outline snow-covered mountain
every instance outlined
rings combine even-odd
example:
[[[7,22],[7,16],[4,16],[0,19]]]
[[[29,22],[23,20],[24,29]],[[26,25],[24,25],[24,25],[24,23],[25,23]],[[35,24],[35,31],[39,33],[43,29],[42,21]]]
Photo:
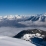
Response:
[[[28,34],[32,36],[33,37],[42,37],[40,38],[46,37],[46,31],[45,31],[38,29],[27,29],[29,30],[24,30],[20,32],[16,35],[13,37],[17,38],[21,38],[22,37],[26,34]]]
[[[45,31],[39,29],[41,29],[40,27],[43,27],[46,28],[46,13],[45,14],[37,14],[38,15],[24,16],[24,15],[16,15],[14,16],[14,15],[7,16],[7,15],[6,16],[0,16],[0,46],[42,46],[43,45],[43,46],[46,46],[46,29],[45,29]],[[37,29],[37,28],[33,28],[33,29],[31,27],[37,27],[38,26],[39,28]],[[17,38],[21,38],[21,39],[17,39]],[[10,37],[7,37],[7,36],[10,36]],[[5,28],[6,26],[7,28]],[[28,30],[26,30],[27,28]],[[23,28],[23,27],[25,27]],[[4,27],[4,28],[3,27]],[[14,28],[13,28],[14,27]],[[17,28],[16,27],[17,27]],[[19,27],[19,28],[18,28]],[[28,28],[29,27],[29,28]],[[43,29],[43,28],[42,28]],[[31,29],[31,30],[30,29]],[[23,30],[23,31],[22,31]],[[18,33],[18,34],[17,33]],[[6,37],[5,37],[6,36]],[[12,37],[12,38],[11,38]],[[25,41],[26,40],[26,41]],[[30,42],[29,41],[30,41]]]
[[[1,20],[5,19],[12,20],[20,19],[23,19],[27,16],[21,15],[7,15],[5,16],[0,16],[0,20],[3,19]]]
[[[45,31],[38,29],[27,29],[29,30],[25,30],[18,32],[19,33],[18,34],[14,36],[12,37],[9,36],[9,37],[5,35],[6,36],[2,36],[1,34],[0,39],[0,46],[43,46],[41,45],[46,46],[46,40],[45,35],[46,37],[46,31]],[[12,28],[9,32],[6,32],[9,30],[5,31],[6,34],[10,34],[9,33],[10,32],[11,35],[11,32],[15,33],[16,34],[15,32],[17,32],[17,31],[10,31],[12,30]],[[2,33],[1,30],[0,33]],[[22,39],[17,39],[20,38]],[[4,31],[2,32],[4,33]],[[18,28],[18,30],[19,30],[19,29]]]
[[[20,32],[16,35],[15,34],[14,38],[24,39],[23,40],[29,41],[35,44],[36,44],[37,45],[36,46],[38,45],[37,44],[43,46],[41,45],[46,46],[45,42],[46,44],[46,31],[45,31],[38,29],[27,29],[29,30],[24,30]]]
[[[42,22],[46,21],[46,16],[32,16],[28,19],[26,20],[37,21],[42,21]]]
[[[43,21],[46,21],[45,18],[46,20],[46,12],[45,14],[41,14],[31,15],[27,16],[29,15],[25,16],[27,15],[12,15],[0,16],[0,20],[6,19],[11,20],[17,20],[15,19],[19,20],[17,19],[22,19],[26,21],[28,20],[35,21],[39,20],[39,19]]]
[[[16,27],[24,27],[37,26],[41,26],[46,27],[46,14],[39,14],[35,15],[31,15],[27,16],[21,15],[12,15],[6,16],[8,15],[4,16],[0,16],[0,27],[3,26],[8,26],[13,27],[11,26]]]

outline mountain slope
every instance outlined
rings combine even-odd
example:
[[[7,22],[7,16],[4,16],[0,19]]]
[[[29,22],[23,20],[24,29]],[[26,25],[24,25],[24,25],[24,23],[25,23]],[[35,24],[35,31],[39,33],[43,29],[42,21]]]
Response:
[[[16,35],[12,37],[22,39],[28,41],[29,41],[36,45],[37,46],[38,45],[39,46],[43,46],[41,45],[46,46],[46,31],[41,30],[37,29],[30,29],[32,30],[27,29],[29,30],[24,30],[17,34],[18,35]]]
[[[16,35],[15,34],[14,38],[22,38],[25,34],[29,34],[33,36],[33,37],[37,36],[38,37],[42,37],[43,39],[42,34],[45,38],[46,34],[46,31],[45,31],[38,29],[27,29],[29,30],[24,30],[20,32]]]

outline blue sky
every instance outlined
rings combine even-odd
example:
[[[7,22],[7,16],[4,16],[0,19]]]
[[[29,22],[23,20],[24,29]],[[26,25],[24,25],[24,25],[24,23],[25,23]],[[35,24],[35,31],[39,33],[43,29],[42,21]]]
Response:
[[[37,14],[41,14],[46,12],[46,0],[0,0],[0,15],[16,15],[16,14],[20,15],[24,15]]]

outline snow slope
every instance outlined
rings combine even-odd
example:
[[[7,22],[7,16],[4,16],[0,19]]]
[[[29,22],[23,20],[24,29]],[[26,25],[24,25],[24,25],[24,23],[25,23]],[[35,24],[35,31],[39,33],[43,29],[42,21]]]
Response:
[[[0,46],[37,46],[29,42],[19,39],[9,37],[5,36],[0,36]]]

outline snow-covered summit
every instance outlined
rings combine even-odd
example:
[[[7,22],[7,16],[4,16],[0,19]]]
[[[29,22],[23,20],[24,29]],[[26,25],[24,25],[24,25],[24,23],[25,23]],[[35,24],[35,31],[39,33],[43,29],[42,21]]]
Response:
[[[5,19],[12,20],[19,19],[23,19],[27,17],[23,15],[7,15],[5,16],[0,16],[0,19]]]
[[[34,21],[41,19],[39,18],[43,19],[41,18],[46,18],[46,12],[45,14],[41,14],[31,15],[12,15],[0,16],[0,19],[6,19],[4,18],[11,20],[18,19],[16,20],[21,19],[28,19],[29,21],[29,19],[33,21],[34,18],[36,20]]]
[[[22,15],[12,15],[0,16],[0,26],[9,26],[7,25],[14,26],[20,26],[18,27],[22,26],[21,27],[34,26],[42,26],[46,27],[46,16],[43,14],[39,15],[32,15],[34,16],[30,15],[29,16],[27,15],[28,16],[24,15],[26,16]],[[13,25],[13,23],[14,23],[14,24]],[[40,23],[40,24],[39,25],[39,23]]]
[[[2,18],[6,19],[4,18],[11,20],[16,18],[12,15],[8,15],[10,16],[5,16]]]

